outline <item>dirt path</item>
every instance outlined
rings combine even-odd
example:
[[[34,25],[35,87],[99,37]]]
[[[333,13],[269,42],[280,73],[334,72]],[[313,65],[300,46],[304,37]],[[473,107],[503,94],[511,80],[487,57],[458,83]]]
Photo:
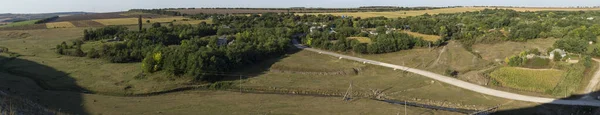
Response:
[[[439,62],[440,59],[442,55],[446,50],[446,46],[444,46],[442,50],[440,52],[436,60],[429,66],[430,68],[436,66]]]
[[[581,98],[588,98],[590,93],[595,89],[597,85],[600,80],[600,67],[599,67],[594,74],[592,78],[587,86],[584,91],[584,95],[585,94],[587,95]],[[599,63],[600,63],[600,60],[592,58],[595,61]]]

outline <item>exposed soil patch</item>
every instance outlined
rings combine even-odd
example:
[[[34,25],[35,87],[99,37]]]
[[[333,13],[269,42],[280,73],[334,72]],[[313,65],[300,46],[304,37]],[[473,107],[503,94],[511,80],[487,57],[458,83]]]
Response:
[[[44,29],[48,28],[46,26],[46,24],[33,24],[33,25],[17,26],[12,27],[8,27],[0,28],[0,30],[25,30],[40,29]]]
[[[77,27],[100,27],[104,26],[104,25],[95,21],[89,20],[83,20],[81,21],[71,21],[72,24]]]
[[[111,13],[103,13],[87,14],[73,15],[69,16],[61,17],[55,20],[51,21],[52,22],[72,21],[93,20],[94,19],[104,19],[123,18],[130,18],[139,16],[137,15],[133,15],[129,16],[121,15],[126,12],[113,12]],[[146,18],[149,17],[155,18],[159,17],[163,17],[164,16],[153,14],[139,14]]]

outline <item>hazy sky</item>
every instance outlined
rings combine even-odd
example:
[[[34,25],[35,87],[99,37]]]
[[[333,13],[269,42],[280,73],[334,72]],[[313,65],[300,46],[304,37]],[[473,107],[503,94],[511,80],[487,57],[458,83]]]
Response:
[[[282,8],[293,7],[330,7],[341,8],[378,5],[385,6],[455,6],[459,5],[463,6],[484,5],[509,6],[590,6],[600,6],[600,0],[0,0],[0,13],[35,13],[58,12],[83,11],[90,12],[106,12],[123,11],[135,8],[142,8],[146,9],[153,8],[168,8],[191,7],[270,7]]]

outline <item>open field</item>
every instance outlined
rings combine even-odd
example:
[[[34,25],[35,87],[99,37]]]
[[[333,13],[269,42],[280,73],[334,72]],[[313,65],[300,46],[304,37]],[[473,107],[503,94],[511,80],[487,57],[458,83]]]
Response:
[[[46,27],[49,28],[69,28],[76,27],[75,25],[70,22],[54,22],[50,23],[46,23]]]
[[[12,23],[5,25],[1,25],[0,28],[12,27],[23,26],[36,24],[34,23],[37,21],[39,20],[27,20],[29,21],[24,21]]]
[[[406,33],[413,36],[420,37],[424,40],[429,41],[436,41],[441,38],[441,36],[431,35],[423,34],[415,32],[407,31],[406,30],[401,32]]]
[[[367,37],[349,37],[346,39],[355,39],[359,41],[361,43],[372,43],[371,39]]]
[[[541,52],[546,52],[548,48],[552,47],[552,46],[557,39],[553,38],[547,38],[545,39],[535,39],[524,42],[512,42],[510,41],[493,44],[476,44],[472,46],[474,52],[478,53],[483,59],[491,61],[499,60],[503,61],[506,57],[513,55],[516,55],[521,52],[535,48],[536,48]]]
[[[184,19],[188,19],[190,18],[180,17],[168,17],[166,18],[144,18],[142,19],[143,23],[148,23],[145,21],[149,20],[151,24],[152,23],[157,22],[163,23],[166,22],[173,22],[175,19],[175,23],[186,24],[196,24],[206,20],[196,21],[197,20],[188,21],[183,21]],[[104,25],[133,25],[138,23],[138,18],[118,18],[116,19],[104,19],[92,20],[94,21],[100,23]],[[207,23],[210,22],[212,21],[207,21]]]
[[[551,92],[561,80],[564,73],[564,71],[558,70],[539,70],[527,69],[512,67],[503,67],[496,70],[490,74],[490,77],[494,79],[498,82],[498,85],[506,87],[518,89],[523,90],[538,92]]]
[[[395,71],[391,69],[375,66],[367,65],[356,74],[342,75],[309,75],[271,72],[267,72],[259,75],[251,77],[244,81],[243,87],[273,87],[303,91],[303,90],[312,91],[320,91],[328,93],[343,93],[348,87],[351,81],[353,85],[353,91],[356,95],[372,93],[372,90],[379,90],[384,92],[386,98],[390,99],[407,100],[431,104],[437,104],[444,103],[445,106],[471,108],[484,108],[493,103],[497,104],[502,102],[500,98],[496,98],[472,92],[446,84],[434,81],[425,77],[400,71]],[[292,61],[284,59],[276,63],[287,63],[306,62],[303,60],[310,60],[310,58],[303,58]],[[408,58],[395,54],[400,59]],[[328,60],[340,60],[336,58],[331,58]],[[357,63],[343,60],[341,60],[350,63]],[[422,52],[422,50],[411,52]],[[312,62],[316,64],[321,62]],[[382,58],[382,55],[377,56]]]
[[[458,8],[448,8],[440,9],[426,10],[406,11],[384,12],[346,12],[324,13],[304,13],[309,15],[330,14],[336,16],[349,16],[366,18],[373,17],[378,17],[383,16],[389,18],[399,18],[411,16],[417,16],[425,14],[425,13],[430,14],[450,13],[454,13],[472,11],[477,11],[486,9],[493,9],[496,7],[462,7]],[[570,11],[591,10],[600,10],[600,8],[498,8],[501,9],[512,9],[518,11]]]
[[[86,99],[83,104],[90,114],[388,114],[405,113],[404,108],[399,105],[393,105],[388,103],[375,101],[366,99],[349,102],[342,101],[342,98],[328,97],[296,96],[286,95],[264,94],[240,94],[235,92],[205,91],[191,91],[186,92],[147,97],[116,97],[93,95],[86,95],[82,96]],[[448,115],[459,113],[445,112],[412,107],[408,107],[406,113],[411,114]]]
[[[290,55],[280,60],[276,63],[271,66],[271,69],[285,70],[289,71],[308,72],[332,72],[356,69],[359,69],[365,66],[365,65],[353,62],[346,61],[338,59],[334,57],[321,56],[320,54],[315,53],[307,51],[300,51]],[[314,64],[306,64],[308,63],[316,63]]]

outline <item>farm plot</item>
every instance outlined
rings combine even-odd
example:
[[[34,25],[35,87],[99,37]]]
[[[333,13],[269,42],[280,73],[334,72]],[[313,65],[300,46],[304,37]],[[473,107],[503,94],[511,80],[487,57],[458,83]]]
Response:
[[[0,30],[24,30],[39,29],[46,29],[46,24],[33,24],[31,25],[16,26],[10,27],[0,27]]]
[[[46,27],[49,28],[68,28],[77,27],[74,25],[70,22],[53,22],[51,23],[46,23]]]
[[[530,69],[513,67],[503,67],[490,73],[491,78],[495,80],[498,85],[505,87],[517,89],[522,90],[538,92],[551,92],[554,88],[560,81],[564,77],[562,77],[565,72],[560,70],[547,69],[541,70]]]
[[[72,24],[77,27],[99,27],[104,26],[104,25],[95,21],[89,20],[84,20],[82,21],[71,21]]]
[[[39,20],[29,20],[27,21],[23,21],[19,22],[9,23],[10,24],[0,26],[0,28],[10,27],[14,27],[23,26],[36,24],[34,23],[37,21]]]

